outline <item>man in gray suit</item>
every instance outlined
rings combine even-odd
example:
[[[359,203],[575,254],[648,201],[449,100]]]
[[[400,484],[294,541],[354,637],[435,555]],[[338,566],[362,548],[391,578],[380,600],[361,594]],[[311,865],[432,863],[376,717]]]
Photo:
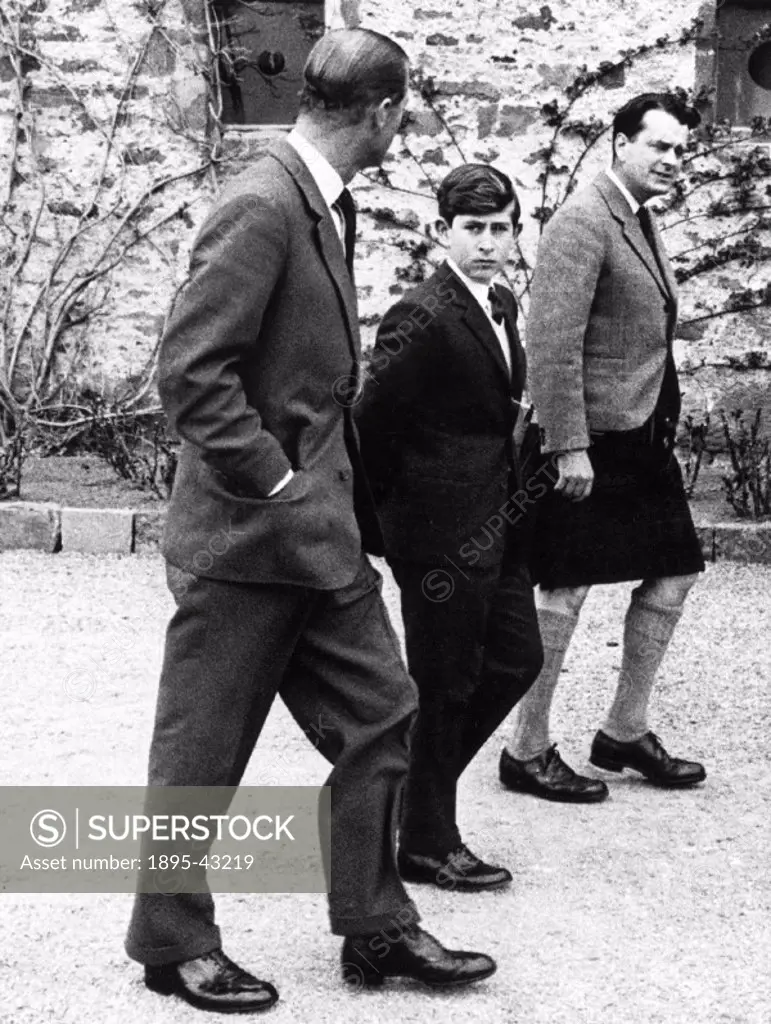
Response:
[[[536,599],[545,655],[543,672],[521,702],[512,740],[501,756],[500,775],[506,787],[558,801],[597,802],[609,795],[603,781],[578,775],[563,761],[549,735],[549,711],[559,675],[583,603],[592,584],[639,580],[626,615],[621,669],[614,703],[591,748],[591,763],[614,773],[632,767],[655,786],[690,786],[706,778],[701,764],[671,757],[648,725],[648,704],[657,671],[682,612],[686,596],[704,565],[672,447],[681,399],[671,347],[677,319],[676,283],[647,201],[670,190],[680,169],[689,130],[698,124],[698,115],[670,94],[645,94],[628,102],[613,119],[613,167],[567,202],[545,228],[537,259],[527,330],[530,387],[542,432],[542,451],[553,463],[559,479],[537,507],[533,578],[540,584]]]
[[[362,534],[376,550],[380,531],[363,475],[352,411],[360,359],[356,295],[351,269],[355,229],[352,197],[344,186],[361,168],[380,165],[399,126],[408,92],[408,60],[396,42],[368,30],[343,30],[323,36],[307,59],[300,115],[294,130],[223,191],[194,243],[189,284],[173,313],[161,347],[160,390],[170,421],[184,440],[163,544],[177,609],[168,629],[149,766],[150,786],[237,787],[276,694],[334,767],[327,784],[332,788],[330,918],[333,933],[343,936],[343,980],[373,986],[394,975],[444,987],[468,983],[493,974],[496,963],[481,954],[448,951],[417,925],[418,915],[403,887],[394,861],[400,790],[408,765],[408,735],[418,702],[380,596],[380,578],[362,552]],[[137,896],[126,945],[129,955],[144,964],[147,987],[217,1012],[259,1011],[275,1004],[277,991],[234,964],[223,952],[210,892]]]

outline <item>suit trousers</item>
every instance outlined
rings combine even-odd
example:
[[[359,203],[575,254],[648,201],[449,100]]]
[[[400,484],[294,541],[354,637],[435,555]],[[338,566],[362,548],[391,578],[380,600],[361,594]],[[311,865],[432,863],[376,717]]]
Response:
[[[400,589],[409,669],[418,686],[420,707],[412,739],[412,750],[401,825],[401,846],[410,852],[446,856],[462,842],[456,819],[457,782],[465,768],[534,682],[541,668],[543,656],[532,585],[526,566],[505,561],[489,569],[471,568],[451,574],[452,585],[432,586],[432,577],[438,572],[422,564],[398,560],[389,562]],[[445,583],[449,574],[440,570]]]
[[[408,675],[380,593],[381,578],[364,555],[355,581],[339,590],[322,591],[284,584],[249,584],[194,577],[170,566],[168,580],[178,606],[168,628],[150,756],[149,786],[238,786],[276,694],[334,767],[326,783],[331,787],[331,883],[329,901],[332,932],[342,935],[376,933],[406,908],[418,919],[395,868],[395,845],[403,784],[407,772],[409,735],[417,705],[416,688]],[[164,964],[197,957],[222,945],[210,891],[190,894],[137,894],[125,947],[131,957],[146,964]]]

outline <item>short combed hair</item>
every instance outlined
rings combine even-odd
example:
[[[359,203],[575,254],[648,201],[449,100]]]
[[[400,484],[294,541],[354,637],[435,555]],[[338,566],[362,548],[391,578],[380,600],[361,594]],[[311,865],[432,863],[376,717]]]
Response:
[[[696,128],[701,120],[699,113],[673,93],[645,93],[631,99],[615,115],[612,128],[612,144],[614,157],[617,134],[623,134],[631,140],[642,129],[644,116],[652,110],[662,110],[690,129]]]
[[[490,165],[472,163],[462,165],[452,170],[442,181],[437,192],[437,197],[440,216],[450,225],[456,215],[484,215],[500,212],[514,201],[515,207],[512,213],[512,223],[517,224],[520,216],[520,204],[512,183],[508,176]]]
[[[300,108],[304,111],[337,111],[360,117],[366,108],[378,104],[387,98],[400,103],[406,94],[409,58],[401,46],[388,37],[372,30],[355,28],[334,30],[326,33],[312,48],[304,68],[304,84],[300,98]]]

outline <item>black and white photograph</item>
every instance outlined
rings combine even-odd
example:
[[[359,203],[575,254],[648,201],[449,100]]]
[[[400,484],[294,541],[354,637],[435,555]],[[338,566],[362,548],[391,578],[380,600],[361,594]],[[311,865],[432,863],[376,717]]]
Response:
[[[0,1024],[201,1024],[227,1016],[309,1024],[451,1024],[770,1024],[771,1011],[771,0],[391,0],[0,0],[0,654],[5,710],[0,759]]]

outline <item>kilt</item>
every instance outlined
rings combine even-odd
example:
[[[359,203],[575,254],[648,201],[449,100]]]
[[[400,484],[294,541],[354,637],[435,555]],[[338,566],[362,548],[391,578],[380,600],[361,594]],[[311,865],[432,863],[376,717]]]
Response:
[[[553,490],[553,481],[534,505],[531,532],[530,570],[533,581],[548,589],[688,575],[705,570],[705,564],[688,505],[679,464],[670,448],[663,454],[624,444],[624,434],[606,434],[597,439],[588,450],[596,477],[590,497],[575,503]],[[555,473],[538,474],[539,481],[554,480]]]

